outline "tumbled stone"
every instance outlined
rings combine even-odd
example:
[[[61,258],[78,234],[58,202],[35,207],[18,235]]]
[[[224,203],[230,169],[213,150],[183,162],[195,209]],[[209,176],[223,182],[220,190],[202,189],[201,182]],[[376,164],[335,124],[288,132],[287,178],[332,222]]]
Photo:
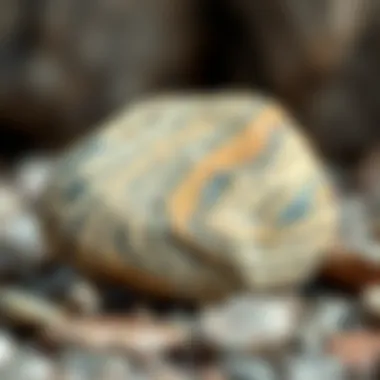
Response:
[[[297,287],[311,278],[317,271],[324,254],[336,240],[338,209],[331,184],[324,172],[324,166],[283,105],[265,95],[254,92],[227,91],[214,93],[170,93],[149,97],[121,110],[89,136],[72,147],[61,158],[41,207],[41,215],[45,229],[54,247],[69,246],[71,263],[99,277],[144,291],[150,295],[194,300],[215,300],[243,291],[252,292]],[[62,260],[69,260],[64,249],[56,250]]]
[[[266,347],[280,346],[292,339],[298,326],[298,321],[300,314],[300,304],[296,298],[285,296],[257,296],[241,296],[232,298],[226,303],[216,307],[206,308],[201,317],[201,327],[203,338],[220,348],[231,350],[245,350],[260,349]]]

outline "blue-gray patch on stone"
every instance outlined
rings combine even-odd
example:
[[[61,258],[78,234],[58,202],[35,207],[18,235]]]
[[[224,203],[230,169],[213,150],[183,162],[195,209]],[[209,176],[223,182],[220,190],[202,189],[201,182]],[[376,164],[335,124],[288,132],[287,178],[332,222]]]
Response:
[[[287,225],[298,222],[303,219],[308,215],[312,208],[315,200],[316,194],[316,187],[314,181],[310,183],[308,183],[301,188],[293,198],[286,208],[282,212],[279,216],[277,223],[282,226]]]
[[[70,202],[75,202],[83,197],[86,193],[88,189],[88,185],[84,179],[80,178],[75,178],[63,191],[63,197],[64,201]]]
[[[222,172],[214,175],[208,182],[202,191],[197,209],[205,210],[213,206],[223,193],[229,187],[231,183],[231,174],[227,172]]]

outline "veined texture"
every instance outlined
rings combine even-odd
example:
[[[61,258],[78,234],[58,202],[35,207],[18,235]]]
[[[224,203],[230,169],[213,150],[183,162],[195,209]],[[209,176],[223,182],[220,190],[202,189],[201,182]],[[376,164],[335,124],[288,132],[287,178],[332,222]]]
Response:
[[[134,105],[100,126],[96,133],[80,142],[63,157],[44,200],[44,218],[48,232],[57,246],[69,241],[72,252],[65,252],[76,264],[93,270],[105,272],[132,285],[157,293],[194,297],[210,297],[241,289],[252,290],[299,283],[307,278],[316,268],[323,254],[333,241],[337,228],[337,211],[334,197],[323,168],[294,121],[278,103],[259,95],[232,92],[207,94],[176,94],[152,98]]]

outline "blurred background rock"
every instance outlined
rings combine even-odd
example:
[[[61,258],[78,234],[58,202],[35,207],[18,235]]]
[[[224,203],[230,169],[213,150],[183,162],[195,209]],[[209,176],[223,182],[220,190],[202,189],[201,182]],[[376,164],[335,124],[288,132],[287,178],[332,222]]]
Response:
[[[135,0],[87,1],[61,0],[29,2],[21,1],[5,1],[0,4],[1,22],[0,114],[2,151],[36,146],[45,148],[64,144],[106,116],[109,112],[133,99],[158,89],[193,86],[200,82],[202,66],[201,53],[205,42],[197,3],[191,0]]]
[[[0,5],[0,152],[11,156],[32,148],[62,147],[86,130],[93,128],[111,112],[146,94],[171,89],[202,89],[231,87],[261,89],[277,96],[292,109],[327,156],[345,163],[358,160],[369,145],[378,137],[377,118],[377,39],[379,14],[377,0],[274,0],[270,1],[226,0],[111,0],[107,1],[39,0],[32,3],[26,0],[3,0]]]

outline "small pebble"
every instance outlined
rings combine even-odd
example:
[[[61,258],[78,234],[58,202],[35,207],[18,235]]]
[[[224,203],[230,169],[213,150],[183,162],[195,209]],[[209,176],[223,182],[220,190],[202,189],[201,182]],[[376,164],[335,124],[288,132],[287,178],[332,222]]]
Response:
[[[327,348],[329,353],[340,360],[348,369],[362,372],[363,371],[367,372],[373,370],[380,359],[380,336],[378,332],[366,330],[367,331],[361,331],[334,335],[330,340]]]
[[[28,201],[33,202],[37,200],[41,196],[45,189],[54,168],[54,159],[47,157],[29,157],[19,162],[16,168],[16,184]]]
[[[296,380],[346,380],[346,373],[344,366],[335,359],[327,356],[315,356],[303,355],[290,358],[285,363],[287,379]]]
[[[52,363],[48,359],[41,355],[29,353],[23,360],[23,365],[22,363],[23,370],[25,374],[25,377],[29,376],[29,380],[51,380],[54,373],[54,368]]]
[[[279,379],[275,371],[268,362],[262,359],[246,358],[233,358],[226,361],[223,365],[224,370],[227,380],[274,380]]]
[[[201,318],[201,330],[204,338],[214,344],[223,349],[234,350],[241,350],[245,351],[254,348],[258,348],[275,345],[281,345],[294,336],[299,315],[299,305],[294,298],[286,297],[249,297],[243,296],[234,298],[219,307],[206,309]]]
[[[364,199],[358,195],[346,195],[341,201],[342,210],[341,217],[341,232],[343,239],[349,246],[360,247],[360,244],[370,239],[369,219],[365,205]]]
[[[38,219],[33,213],[26,211],[6,220],[3,231],[3,239],[2,243],[13,252],[17,252],[18,256],[23,260],[27,260],[27,262],[39,262],[46,257],[47,247]]]
[[[361,296],[362,301],[362,305],[364,309],[367,314],[378,322],[380,322],[380,284],[378,285],[374,285],[370,286],[364,290]]]
[[[101,305],[101,301],[98,294],[93,286],[88,282],[84,280],[78,280],[72,284],[66,297],[68,307],[77,311],[83,314],[88,315],[97,313],[100,309]]]
[[[356,311],[355,305],[346,300],[339,297],[322,297],[314,301],[314,303],[310,305],[311,309],[307,316],[307,318],[302,326],[298,331],[299,337],[301,339],[302,351],[317,352],[323,349],[326,339],[331,335],[339,331],[351,330],[360,327],[359,317]]]
[[[322,329],[327,332],[334,332],[334,331],[350,329],[356,326],[358,321],[358,314],[357,316],[355,305],[350,301],[335,297],[323,297],[317,303],[315,313],[315,317],[319,324]]]
[[[32,326],[36,327],[59,324],[64,321],[66,316],[65,312],[58,306],[25,290],[14,287],[5,287],[0,289],[0,313],[2,317],[12,324],[22,326]]]
[[[120,350],[124,352],[128,352],[135,357],[140,357],[155,356],[182,346],[188,344],[190,336],[190,332],[186,326],[176,326],[164,321],[141,321],[128,315],[119,317],[102,315],[97,317],[90,317],[68,318],[62,323],[53,325],[46,330],[46,336],[53,342],[60,344],[69,344],[93,350]]]
[[[78,379],[79,380],[109,380],[107,379],[118,380],[133,379],[133,369],[127,359],[120,356],[104,353],[98,353],[84,350],[74,349],[64,351],[59,360],[58,368],[64,380]]]
[[[41,262],[45,257],[47,249],[45,240],[41,231],[39,221],[35,214],[30,211],[20,197],[17,192],[7,185],[0,184],[0,255],[0,274],[3,275],[9,273],[20,273],[25,270],[30,270],[29,266]]]
[[[380,265],[380,246],[376,241],[372,231],[372,222],[371,217],[367,209],[366,199],[364,199],[362,195],[356,194],[351,196],[346,196],[340,201],[342,213],[341,214],[341,234],[343,243],[347,248],[356,253],[363,259],[375,264]]]
[[[85,314],[93,314],[99,310],[101,306],[100,296],[94,286],[85,278],[72,268],[65,265],[54,263],[58,265],[48,266],[44,266],[41,271],[36,271],[22,281],[22,286],[26,287],[35,293],[47,298],[60,302],[62,301],[67,309],[76,313]]]
[[[54,378],[55,370],[53,363],[47,358],[37,352],[29,350],[19,351],[3,370],[0,376],[2,380],[50,380]]]
[[[17,349],[15,343],[8,333],[2,330],[0,332],[0,369],[7,365],[11,360],[15,354]]]

